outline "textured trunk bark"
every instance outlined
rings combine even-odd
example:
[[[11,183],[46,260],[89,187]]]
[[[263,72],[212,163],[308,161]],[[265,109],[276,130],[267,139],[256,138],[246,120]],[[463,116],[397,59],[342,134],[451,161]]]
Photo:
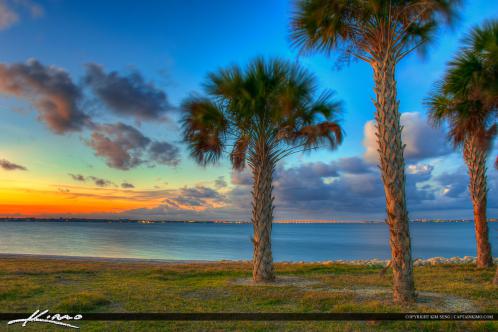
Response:
[[[380,166],[385,193],[387,218],[390,234],[390,243],[392,258],[391,262],[393,273],[393,302],[404,304],[414,302],[416,298],[413,275],[413,265],[411,253],[411,243],[405,194],[405,180],[403,151],[404,147],[401,140],[400,114],[398,110],[397,91],[395,76],[395,60],[383,56],[379,59],[387,59],[373,64],[375,89],[376,98],[374,102],[376,108],[377,138]]]
[[[253,280],[256,282],[269,282],[275,280],[271,246],[271,236],[273,217],[273,189],[272,182],[274,167],[270,149],[264,140],[261,140],[256,143],[253,156],[251,156],[251,164],[254,182],[253,184],[252,221],[254,230],[253,245],[254,243],[253,262]]]
[[[468,167],[469,181],[469,190],[473,204],[474,214],[475,233],[477,245],[477,267],[489,267],[493,264],[486,213],[487,197],[486,168],[487,149],[482,149],[478,137],[474,136],[465,139],[464,146],[464,159]]]
[[[498,286],[498,264],[497,267],[495,275],[493,282],[494,285]]]

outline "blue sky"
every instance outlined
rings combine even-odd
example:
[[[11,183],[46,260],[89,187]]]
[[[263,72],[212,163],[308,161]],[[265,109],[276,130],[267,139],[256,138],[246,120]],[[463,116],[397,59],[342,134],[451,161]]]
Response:
[[[293,4],[288,1],[97,1],[73,1],[55,0],[18,2],[7,0],[0,2],[19,18],[15,21],[5,25],[0,32],[0,63],[10,65],[35,59],[44,66],[55,66],[67,72],[76,84],[80,84],[86,72],[86,63],[100,64],[105,72],[115,71],[123,76],[136,71],[148,82],[166,93],[168,102],[174,108],[191,92],[200,90],[201,83],[208,72],[235,63],[242,65],[258,55],[282,57],[297,61],[316,74],[322,87],[335,90],[344,104],[343,125],[347,136],[343,145],[336,151],[323,150],[287,159],[281,174],[294,167],[296,171],[314,163],[334,164],[345,158],[363,158],[366,150],[364,132],[366,123],[373,118],[374,108],[371,102],[373,95],[371,70],[366,63],[356,62],[337,70],[334,59],[319,55],[298,57],[297,52],[290,47],[288,26]],[[170,122],[150,122],[117,116],[100,105],[89,103],[81,107],[102,123],[122,122],[135,127],[152,139],[178,145],[182,161],[175,166],[159,165],[153,168],[143,164],[126,170],[113,168],[87,144],[91,133],[86,131],[57,135],[38,119],[29,100],[4,95],[0,100],[0,157],[25,166],[29,171],[17,172],[3,171],[0,175],[20,188],[34,181],[41,187],[66,188],[76,185],[67,173],[104,178],[115,183],[126,181],[133,182],[136,191],[163,190],[165,196],[186,194],[180,190],[187,188],[211,188],[224,197],[225,210],[219,216],[239,215],[232,196],[238,188],[227,162],[208,169],[199,168],[189,158],[179,140],[176,111],[169,112]],[[498,17],[498,4],[493,1],[467,1],[461,12],[461,18],[454,29],[443,29],[424,57],[413,54],[399,64],[397,74],[401,113],[419,113],[406,119],[424,120],[426,112],[422,103],[434,83],[443,73],[445,64],[457,50],[460,39],[469,28],[485,20]],[[416,185],[420,188],[429,185],[438,196],[450,184],[443,183],[436,178],[450,171],[460,176],[458,181],[466,181],[460,155],[446,152],[440,155],[432,153],[413,158],[409,163],[431,166],[431,177]],[[429,205],[417,205],[412,215],[421,217],[442,216],[470,216],[469,204],[457,209],[456,201],[436,213],[434,208],[446,198],[437,196]],[[381,200],[378,209],[335,212],[326,209],[316,215],[308,211],[296,215],[311,214],[309,218],[382,218],[383,209]],[[189,212],[204,216],[200,211],[173,211],[158,204],[166,218],[170,215],[189,216]],[[213,181],[223,175],[227,187],[214,188]],[[297,213],[290,208],[282,217],[293,217]],[[497,206],[491,201],[490,212],[496,214]],[[139,213],[147,213],[153,205],[148,204]],[[218,206],[216,202],[205,200],[207,206]],[[89,190],[93,182],[79,184]],[[117,210],[124,215],[135,215],[125,211]],[[497,181],[494,174],[489,181]],[[327,205],[327,200],[316,204]],[[215,212],[206,217],[217,217]],[[108,215],[103,209],[99,215]],[[421,131],[414,127],[411,132]],[[326,190],[335,190],[330,185]],[[305,189],[296,186],[296,191]]]

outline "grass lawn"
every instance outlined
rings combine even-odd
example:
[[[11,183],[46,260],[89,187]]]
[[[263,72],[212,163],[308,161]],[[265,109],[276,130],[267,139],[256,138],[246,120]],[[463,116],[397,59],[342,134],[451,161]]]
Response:
[[[15,258],[1,258],[0,263],[0,306],[2,312],[32,312],[37,309],[48,309],[52,312],[206,312],[453,312],[498,312],[498,288],[491,284],[495,269],[478,269],[470,265],[447,265],[415,267],[415,278],[420,300],[413,307],[405,308],[394,305],[391,300],[391,276],[389,271],[384,277],[379,276],[380,266],[358,266],[342,264],[275,264],[279,281],[273,285],[254,286],[250,283],[251,267],[249,263],[226,262],[214,263],[140,263],[68,261],[56,259]],[[84,331],[269,331],[410,331],[494,331],[498,330],[498,322],[244,322],[92,322],[78,321],[77,325]],[[59,331],[65,328],[37,323],[32,323],[26,327],[7,326],[5,322],[0,322],[0,331]]]

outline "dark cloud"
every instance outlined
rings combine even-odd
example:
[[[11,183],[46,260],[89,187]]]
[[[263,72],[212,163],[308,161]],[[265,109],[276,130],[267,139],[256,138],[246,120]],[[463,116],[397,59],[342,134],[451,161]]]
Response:
[[[215,187],[219,189],[227,187],[228,184],[227,183],[224,178],[224,176],[221,176],[216,179],[215,179],[214,183]]]
[[[0,167],[5,170],[9,171],[16,170],[21,170],[26,171],[27,169],[26,167],[16,164],[4,159],[0,159]]]
[[[250,185],[253,183],[252,176],[248,168],[246,168],[242,171],[232,170],[231,177],[231,183],[234,185]]]
[[[135,71],[128,74],[121,74],[115,71],[106,73],[102,67],[96,64],[87,64],[87,72],[84,81],[91,88],[94,93],[103,104],[116,114],[124,116],[131,116],[138,120],[157,120],[163,117],[167,111],[172,109],[164,92],[153,84],[145,81],[141,74]]]
[[[134,188],[136,187],[132,184],[127,182],[123,182],[121,185],[121,188],[126,189]]]
[[[88,177],[92,180],[93,180],[94,184],[100,187],[116,186],[114,183],[108,180],[92,176]]]
[[[363,158],[357,157],[348,157],[346,158],[342,158],[338,160],[335,164],[337,168],[338,169],[339,169],[343,172],[354,174],[359,174],[371,172],[372,166],[366,162]]]
[[[79,174],[74,174],[70,173],[68,174],[74,181],[85,182],[90,181],[94,182],[95,185],[101,187],[116,186],[112,181],[97,177],[93,176],[86,176]]]
[[[45,123],[50,130],[57,134],[62,134],[73,131],[80,131],[83,127],[92,125],[89,116],[82,111],[79,105],[82,99],[82,93],[79,87],[75,85],[67,72],[60,68],[52,66],[45,66],[36,60],[32,59],[23,64],[14,64],[10,65],[0,64],[0,92],[5,94],[23,99],[33,104],[38,113],[39,120]]]
[[[158,164],[163,164],[173,166],[178,164],[180,160],[179,153],[179,149],[171,144],[166,142],[153,141],[144,135],[137,129],[131,126],[121,123],[112,124],[98,125],[87,142],[88,145],[94,149],[96,155],[104,158],[108,166],[116,169],[127,170],[147,162],[151,166]]]
[[[460,199],[470,197],[468,190],[469,178],[467,172],[466,167],[463,166],[451,172],[446,171],[435,177],[433,180],[441,186],[441,195],[448,198]],[[497,176],[493,177],[493,172],[488,172],[488,186],[494,187],[493,183]]]
[[[106,160],[106,164],[110,167],[123,170],[127,170],[143,163],[142,156],[143,152],[150,143],[152,141],[135,128],[131,126],[121,123],[111,124],[99,125],[92,134],[90,140],[86,143],[94,149],[96,155],[102,157]]]
[[[406,159],[411,162],[415,162],[424,159],[438,157],[449,154],[452,150],[443,131],[439,129],[435,129],[422,117],[420,113],[414,112],[401,114],[401,123],[404,127],[402,133],[402,138],[403,142],[406,146],[404,153]],[[375,121],[368,121],[364,128],[364,138],[363,143],[366,149],[365,158],[369,163],[378,163],[378,158],[377,145],[375,133]]]
[[[208,206],[214,203],[220,203],[224,201],[224,196],[213,189],[207,187],[201,186],[197,186],[195,187],[185,187],[181,189],[173,196],[167,198],[163,201],[168,206],[177,208],[181,206],[192,207],[201,207]]]
[[[176,166],[180,161],[179,152],[179,148],[167,142],[153,142],[149,147],[149,158],[158,164],[162,164],[172,166]]]
[[[280,219],[336,219],[381,220],[385,219],[385,198],[379,171],[376,167],[358,167],[360,161],[346,158],[328,163],[310,163],[292,167],[278,167],[275,173],[274,189],[275,201],[275,218]],[[220,219],[249,221],[251,213],[251,190],[250,171],[246,170],[232,173],[232,187],[222,193],[214,189],[201,186],[153,192],[154,197],[160,196],[165,197],[163,203],[153,208],[143,208],[123,212],[123,216],[135,218],[145,218],[175,220],[207,220]],[[407,165],[406,178],[406,191],[410,218],[472,218],[472,205],[466,188],[468,180],[464,166],[452,172],[437,174],[434,165],[426,163]],[[490,218],[498,212],[498,172],[488,172],[488,210]],[[452,195],[445,190],[448,185],[462,187],[458,194]],[[140,199],[141,195],[151,198],[151,193],[144,193],[135,198]]]
[[[174,190],[168,190],[154,191],[165,197],[162,204],[153,208],[141,208],[123,212],[122,215],[131,218],[142,218],[166,220],[212,220],[216,219],[233,220],[248,220],[250,213],[250,209],[243,210],[231,203],[228,197],[211,188],[200,185],[193,187],[186,187]]]
[[[300,219],[317,218],[332,219],[339,215],[362,215],[364,219],[373,218],[379,218],[385,210],[385,202],[383,186],[378,168],[367,163],[359,157],[349,157],[326,163],[320,162],[303,164],[299,166],[285,168],[281,167],[276,170],[274,178],[275,212],[277,217]],[[406,188],[409,205],[420,204],[426,201],[435,199],[435,188],[423,185],[431,179],[433,166],[425,164],[417,164],[408,166]],[[249,171],[232,173],[232,184],[237,186],[231,191],[227,195],[233,205],[243,209],[250,208],[251,192],[251,180]]]
[[[86,181],[86,177],[80,174],[75,174],[69,173],[69,175],[73,180],[77,181],[84,182]]]
[[[134,127],[123,123],[107,124],[95,124],[80,106],[84,101],[84,96],[80,87],[75,84],[65,70],[52,66],[45,66],[36,60],[29,60],[24,64],[0,65],[0,93],[24,99],[33,104],[39,115],[39,119],[47,125],[49,129],[58,134],[90,128],[93,130],[86,143],[95,150],[96,155],[104,158],[108,166],[116,169],[127,170],[144,163],[149,166],[162,165],[176,166],[180,161],[179,147],[164,141],[156,141],[146,136]],[[98,65],[88,65],[88,71],[84,81],[91,86],[93,92],[114,112],[133,116],[140,120],[157,120],[170,108],[165,94],[150,83],[146,83],[138,73],[133,73],[126,76],[113,72],[106,74]]]

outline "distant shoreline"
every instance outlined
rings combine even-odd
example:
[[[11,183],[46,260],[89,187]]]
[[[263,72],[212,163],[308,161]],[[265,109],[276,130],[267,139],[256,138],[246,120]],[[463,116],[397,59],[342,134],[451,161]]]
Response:
[[[176,265],[199,264],[216,264],[251,263],[251,260],[183,260],[161,259],[131,258],[107,257],[83,256],[50,255],[36,254],[20,254],[0,253],[0,260],[52,260],[64,262],[113,263],[122,264],[120,263],[131,264],[159,264]],[[319,261],[275,261],[276,264],[319,264],[324,265],[339,264],[362,265],[377,265],[386,266],[390,260],[386,259],[371,258],[373,259],[343,259]],[[425,259],[417,258],[414,259],[414,266],[436,265],[445,264],[474,264],[477,258],[469,255],[462,257],[433,257]],[[498,264],[498,258],[494,258],[495,263]]]
[[[47,222],[70,223],[81,222],[104,223],[128,223],[151,224],[176,223],[199,223],[222,224],[251,224],[251,222],[233,220],[235,221],[219,220],[148,220],[126,219],[96,219],[74,218],[0,218],[0,222]],[[384,221],[372,220],[355,220],[351,221],[343,220],[275,220],[274,224],[374,224],[385,223]],[[452,223],[471,222],[474,220],[468,219],[418,219],[409,221],[412,223]],[[498,218],[489,218],[487,222],[498,222]]]

